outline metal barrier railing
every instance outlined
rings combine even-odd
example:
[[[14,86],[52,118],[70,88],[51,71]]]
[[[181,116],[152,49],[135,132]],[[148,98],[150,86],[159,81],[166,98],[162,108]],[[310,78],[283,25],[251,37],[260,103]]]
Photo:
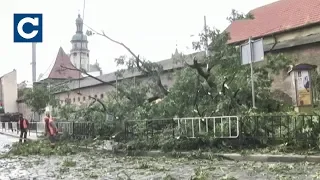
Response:
[[[218,116],[216,117],[205,117],[201,118],[197,117],[179,118],[175,118],[174,120],[177,121],[178,129],[178,133],[180,133],[176,135],[185,135],[185,136],[193,138],[198,137],[203,134],[211,134],[215,138],[238,138],[240,133],[239,132],[239,117],[235,116]]]
[[[95,130],[94,125],[96,124],[89,122],[56,122],[57,129],[59,134],[68,134],[68,135],[82,138],[86,138],[90,137],[95,136]],[[43,122],[29,122],[28,134],[33,133],[35,133],[37,137],[38,136],[44,135],[45,131],[45,123]],[[18,123],[16,122],[2,122],[1,125],[1,130],[4,131],[10,131],[19,133],[20,129]]]

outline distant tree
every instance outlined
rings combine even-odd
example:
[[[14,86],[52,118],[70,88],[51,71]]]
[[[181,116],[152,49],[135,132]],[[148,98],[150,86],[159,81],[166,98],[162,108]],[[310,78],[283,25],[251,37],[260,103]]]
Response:
[[[50,91],[49,90],[46,85],[34,85],[34,87],[29,89],[26,89],[23,99],[24,99],[26,104],[32,109],[32,111],[37,113],[40,114],[44,113],[45,109],[48,106],[46,105],[50,105],[54,107],[58,106],[59,104],[58,100],[53,96],[52,96]]]
[[[247,14],[241,13],[234,9],[232,9],[231,14],[228,18],[227,16],[227,19],[230,23],[237,20],[246,19],[254,19],[254,18],[253,14],[249,13]]]
[[[22,89],[18,89],[18,97],[19,99],[24,97],[25,94],[28,90],[29,89],[31,88],[20,88]]]

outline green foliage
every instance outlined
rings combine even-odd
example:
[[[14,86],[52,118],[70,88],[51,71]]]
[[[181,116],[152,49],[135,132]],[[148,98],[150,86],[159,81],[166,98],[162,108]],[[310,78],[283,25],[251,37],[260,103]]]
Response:
[[[66,105],[59,107],[56,113],[55,112],[55,116],[60,117],[58,118],[64,121],[72,120],[76,120],[77,118],[75,114],[77,107],[77,106],[69,104],[66,104]]]
[[[18,89],[18,98],[23,98],[25,94],[30,88],[21,88],[23,89]]]
[[[70,159],[67,159],[63,161],[62,166],[67,167],[75,167],[77,163],[75,163],[77,162]]]
[[[311,80],[313,93],[312,97],[313,95],[313,101],[314,103],[317,107],[318,110],[320,103],[319,99],[320,101],[320,75],[318,71],[316,70],[313,71],[311,71]]]
[[[52,149],[49,142],[40,140],[38,141],[29,141],[26,143],[22,144],[18,143],[14,143],[10,149],[10,150],[7,155],[18,155],[22,156],[37,155],[43,155],[47,156],[52,155],[68,155],[75,154],[77,149],[73,147],[69,144],[64,142],[57,143],[55,149]]]
[[[220,33],[220,30],[209,30],[209,36],[201,35],[200,41],[194,44],[195,50],[201,50],[204,41],[208,38],[211,42],[209,48],[210,52],[208,57],[204,57],[196,61],[197,64],[192,65],[188,68],[181,71],[176,77],[176,82],[170,90],[170,94],[164,99],[163,103],[168,103],[165,105],[177,113],[169,115],[174,116],[196,116],[229,115],[242,114],[250,110],[252,106],[251,101],[252,98],[251,91],[250,67],[241,65],[240,62],[240,52],[236,47],[227,45],[228,33]],[[267,55],[264,63],[257,64],[254,70],[256,93],[257,112],[277,112],[283,110],[284,103],[272,98],[271,85],[273,80],[271,74],[277,74],[287,68],[292,63],[291,58],[281,54],[275,55]]]
[[[59,101],[56,99],[51,95],[49,90],[48,89],[45,85],[39,85],[41,84],[37,85],[33,85],[35,86],[31,89],[27,89],[24,95],[24,99],[26,104],[30,107],[31,107],[32,111],[42,114],[44,112],[47,105],[51,105],[51,106],[55,107],[59,105]]]
[[[245,14],[241,13],[234,9],[233,8],[231,14],[228,18],[227,16],[227,19],[230,23],[237,20],[248,19],[254,19],[253,13],[252,15],[251,13]]]
[[[188,63],[187,67],[173,72],[174,82],[170,89],[162,82],[164,75],[163,67],[159,64],[143,59],[129,51],[133,57],[128,57],[122,56],[116,59],[117,65],[125,65],[130,72],[139,73],[147,79],[138,77],[119,81],[114,91],[108,93],[102,103],[94,102],[89,105],[84,105],[80,107],[75,107],[68,105],[61,108],[58,113],[61,119],[70,120],[79,120],[99,122],[105,122],[107,113],[112,117],[112,123],[106,130],[100,129],[98,133],[109,137],[111,133],[119,133],[124,131],[124,122],[131,121],[139,121],[149,119],[159,119],[176,117],[197,116],[202,117],[206,116],[233,115],[243,115],[255,113],[273,113],[286,111],[291,108],[291,104],[278,98],[274,97],[271,87],[274,76],[286,70],[293,62],[293,58],[282,54],[268,54],[265,58],[265,62],[254,64],[254,81],[256,89],[255,93],[257,109],[252,109],[252,102],[250,69],[249,65],[241,65],[239,48],[228,44],[229,34],[215,29],[209,29],[207,33],[201,33],[199,42],[192,43],[196,51],[200,51],[204,49],[205,40],[209,42],[209,52],[208,56],[204,56],[200,53],[195,56],[192,64],[188,59],[193,55],[183,56],[178,60],[184,63]],[[239,14],[237,11],[233,10],[232,15],[233,19],[252,18],[250,15]],[[140,132],[145,132],[147,128],[143,123],[138,123],[133,127]],[[119,79],[124,75],[123,71],[119,71],[117,75]],[[159,129],[164,128],[164,126],[157,126]],[[100,106],[103,102],[104,106]]]
[[[86,104],[79,105],[67,104],[56,109],[55,114],[54,114],[59,120],[66,121],[74,121],[101,122],[106,120],[106,113],[102,107],[99,103],[95,102],[88,105]]]
[[[160,94],[158,87],[153,84],[148,84],[143,82],[139,79],[118,82],[120,91],[110,93],[105,103],[109,113],[121,120],[135,120],[154,119],[170,117],[197,116],[228,115],[243,114],[251,110],[252,105],[251,102],[251,90],[250,67],[241,65],[240,62],[240,53],[238,48],[227,44],[229,37],[227,33],[221,33],[218,29],[209,30],[208,37],[201,33],[199,42],[193,43],[195,50],[199,50],[203,49],[203,43],[207,38],[211,42],[209,47],[210,53],[208,57],[199,57],[188,67],[174,73],[175,82],[168,93],[162,97],[162,101],[157,103],[153,102],[149,103],[147,98]],[[257,112],[278,112],[284,110],[288,105],[278,99],[274,99],[271,90],[271,85],[273,80],[271,74],[277,74],[287,68],[292,62],[291,58],[282,54],[268,55],[264,63],[258,64],[254,69],[256,96]],[[159,64],[143,61],[145,68],[150,70],[149,77],[156,77],[160,73],[162,69]],[[118,63],[127,65],[130,70],[137,68],[134,59],[124,60],[124,58],[118,58]],[[149,82],[157,83],[155,79],[150,78]],[[183,56],[181,60],[182,61],[188,56]]]

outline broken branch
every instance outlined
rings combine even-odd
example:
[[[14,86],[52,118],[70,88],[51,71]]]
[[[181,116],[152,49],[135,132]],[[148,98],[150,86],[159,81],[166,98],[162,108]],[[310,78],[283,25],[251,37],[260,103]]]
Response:
[[[107,112],[107,109],[105,105],[100,99],[90,96],[88,97],[92,99],[93,99],[99,103],[100,103],[104,110],[104,112]]]
[[[67,70],[72,70],[80,72],[87,75],[89,77],[94,79],[98,81],[102,84],[105,84],[111,86],[117,90],[118,91],[122,93],[123,91],[122,89],[117,87],[117,86],[112,83],[101,80],[101,79],[91,75],[84,70],[82,69],[75,68],[71,68],[63,66],[61,66],[62,69]],[[133,99],[128,96],[124,96],[128,99],[130,100]]]
[[[77,71],[86,75],[91,78],[96,80],[102,83],[102,84],[106,84],[111,86],[115,88],[117,87],[113,84],[102,80],[101,79],[91,75],[84,70],[82,69],[75,68],[71,68],[63,66],[59,66],[64,70],[70,70]]]
[[[161,90],[164,95],[168,95],[169,91],[164,87],[161,80],[160,75],[157,71],[152,69],[153,68],[144,67],[143,64],[144,62],[140,59],[139,55],[135,54],[130,48],[123,43],[119,41],[113,39],[107,35],[106,35],[104,31],[99,32],[95,30],[87,25],[83,24],[95,34],[96,34],[106,38],[112,42],[117,44],[121,46],[127,50],[135,59],[135,63],[139,71],[140,71],[146,75],[151,75],[149,74],[155,75],[157,76],[157,80],[156,84],[160,87]]]

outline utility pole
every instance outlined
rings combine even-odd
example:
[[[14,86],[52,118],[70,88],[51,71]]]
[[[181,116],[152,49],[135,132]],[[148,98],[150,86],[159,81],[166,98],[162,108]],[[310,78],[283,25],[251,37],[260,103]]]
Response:
[[[31,61],[32,69],[32,81],[33,87],[34,87],[36,80],[36,43],[32,43],[32,63]],[[39,119],[36,117],[39,117],[40,118],[38,114],[39,113],[33,112],[32,115],[33,116],[32,119],[34,122],[36,118]],[[30,135],[30,130],[29,133]]]
[[[32,64],[31,62],[32,68],[32,81],[33,83],[36,82],[36,43],[32,43]]]
[[[256,108],[255,99],[255,94],[254,79],[253,63],[253,59],[254,53],[252,52],[254,52],[252,43],[252,39],[250,36],[249,40],[250,56],[250,61],[251,75],[251,79],[252,95],[252,105],[254,109]]]

